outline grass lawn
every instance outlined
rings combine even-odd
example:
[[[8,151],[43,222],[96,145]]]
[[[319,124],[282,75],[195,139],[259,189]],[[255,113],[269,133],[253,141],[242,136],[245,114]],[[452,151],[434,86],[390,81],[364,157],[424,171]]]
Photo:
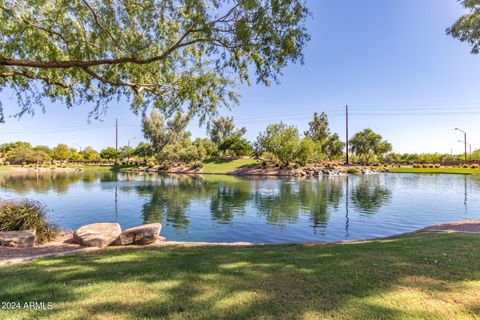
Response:
[[[231,172],[242,167],[255,165],[259,163],[257,160],[251,159],[237,159],[233,160],[217,159],[211,159],[203,161],[203,173],[211,173],[226,174]]]
[[[0,301],[21,302],[53,302],[53,310],[0,310],[0,319],[144,319],[158,318],[177,319],[317,319],[321,318],[350,319],[474,319],[480,317],[480,235],[419,233],[385,240],[317,245],[274,245],[243,247],[200,247],[160,249],[110,248],[98,253],[43,259],[27,264],[0,268]]]
[[[441,173],[462,174],[480,174],[480,169],[464,168],[402,168],[393,167],[389,168],[390,172],[399,173]]]

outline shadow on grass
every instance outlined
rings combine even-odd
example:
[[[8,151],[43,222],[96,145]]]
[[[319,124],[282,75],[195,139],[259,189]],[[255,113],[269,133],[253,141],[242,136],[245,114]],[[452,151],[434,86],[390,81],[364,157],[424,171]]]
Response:
[[[35,263],[0,269],[0,301],[52,301],[55,308],[45,311],[19,310],[9,312],[9,320],[25,317],[74,319],[113,318],[180,318],[191,319],[234,318],[244,319],[259,318],[328,318],[333,317],[359,319],[476,317],[480,308],[480,235],[475,235],[422,234],[379,241],[322,245],[276,245],[245,247],[199,247],[166,249],[152,248],[143,249],[129,248],[109,249],[101,253],[40,260]]]

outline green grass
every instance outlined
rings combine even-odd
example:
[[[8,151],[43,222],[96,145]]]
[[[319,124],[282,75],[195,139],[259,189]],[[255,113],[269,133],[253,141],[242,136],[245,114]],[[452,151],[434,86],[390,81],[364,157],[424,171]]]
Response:
[[[390,167],[392,168],[388,168],[390,172],[399,173],[437,173],[458,174],[480,174],[480,170],[479,168],[475,169],[469,168],[404,168]]]
[[[211,159],[203,161],[203,168],[202,172],[212,174],[216,173],[219,174],[225,174],[230,173],[242,167],[249,166],[257,165],[259,162],[253,159],[237,159],[233,160],[219,159]]]
[[[318,245],[274,245],[243,247],[200,247],[160,249],[112,248],[96,253],[44,259],[32,263],[0,268],[0,301],[20,302],[41,301],[54,303],[52,310],[0,310],[0,318],[7,319],[190,319],[417,319],[474,319],[480,317],[480,234],[442,234],[420,233],[401,237],[382,240]]]

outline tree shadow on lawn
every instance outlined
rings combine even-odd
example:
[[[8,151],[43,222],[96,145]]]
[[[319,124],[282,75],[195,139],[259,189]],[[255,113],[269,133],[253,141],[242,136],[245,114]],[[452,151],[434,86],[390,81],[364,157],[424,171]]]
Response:
[[[245,247],[200,247],[165,249],[153,248],[142,249],[130,248],[110,249],[100,253],[41,260],[35,263],[0,269],[0,301],[52,301],[55,308],[45,311],[20,310],[8,311],[11,319],[32,316],[39,318],[85,319],[104,318],[190,318],[201,319],[224,318],[314,318],[325,317],[356,318],[432,318],[475,317],[480,308],[480,244],[478,235],[454,235],[421,233],[413,236],[396,238],[380,241],[319,245],[276,245]]]

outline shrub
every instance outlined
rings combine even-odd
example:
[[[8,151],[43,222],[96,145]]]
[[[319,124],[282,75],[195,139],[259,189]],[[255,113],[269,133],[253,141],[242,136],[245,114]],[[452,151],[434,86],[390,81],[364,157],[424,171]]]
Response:
[[[47,216],[48,208],[39,202],[28,199],[16,201],[0,201],[0,231],[13,231],[36,230],[37,242],[42,243],[48,241],[54,238],[58,231],[58,227],[48,221]]]
[[[155,162],[153,161],[148,161],[148,164],[146,164],[150,167],[154,167],[155,166]]]
[[[352,167],[353,168],[348,168],[347,171],[347,173],[352,174],[359,174],[360,172],[358,168]]]
[[[203,168],[203,163],[201,162],[196,162],[191,165],[191,169],[199,169]]]

